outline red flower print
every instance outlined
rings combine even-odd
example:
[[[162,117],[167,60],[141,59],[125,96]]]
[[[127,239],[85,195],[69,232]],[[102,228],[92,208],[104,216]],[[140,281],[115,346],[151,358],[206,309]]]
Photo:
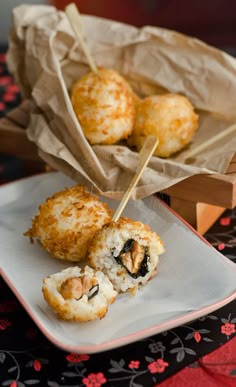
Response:
[[[234,333],[235,333],[235,324],[233,324],[228,322],[226,323],[225,324],[221,326],[221,333],[222,333],[228,336]]]
[[[197,343],[200,342],[201,338],[201,335],[197,330],[194,334],[194,338]]]
[[[226,226],[230,225],[231,221],[230,217],[224,217],[220,219],[220,225],[225,226]]]
[[[107,381],[105,377],[104,378],[104,374],[100,372],[100,373],[95,374],[91,373],[88,377],[83,378],[82,382],[83,382],[86,387],[99,387]]]
[[[10,385],[9,387],[17,387],[17,382],[15,381],[13,381]]]
[[[160,373],[164,372],[165,368],[169,365],[169,363],[164,361],[164,360],[160,358],[153,362],[148,365],[149,371],[152,373]]]
[[[79,355],[80,354],[75,354],[71,353],[66,356],[67,361],[74,363],[78,363],[80,362],[87,361],[89,359],[89,355],[84,354],[83,356],[83,354]]]
[[[220,243],[218,246],[218,250],[220,250],[220,251],[224,249],[225,248],[225,244],[224,243]]]
[[[40,361],[36,359],[35,359],[33,363],[33,368],[34,366],[35,371],[40,371],[42,367],[42,365]]]
[[[138,369],[140,364],[140,361],[134,360],[132,360],[129,364],[128,368],[129,367],[131,369]]]
[[[8,327],[12,325],[12,323],[7,319],[0,319],[0,330],[4,330]]]

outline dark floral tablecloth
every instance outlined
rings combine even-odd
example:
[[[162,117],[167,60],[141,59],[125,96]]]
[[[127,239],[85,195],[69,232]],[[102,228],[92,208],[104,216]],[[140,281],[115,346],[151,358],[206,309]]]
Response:
[[[14,387],[33,386],[68,387],[72,386],[101,387],[99,386],[146,387],[159,385],[163,387],[200,386],[212,387],[217,386],[236,386],[236,300],[214,312],[193,322],[117,349],[93,355],[68,353],[57,348],[46,339],[26,313],[14,295],[1,278],[0,280],[0,385]],[[205,237],[213,246],[232,261],[236,261],[236,209],[226,211],[216,224],[209,230]],[[13,80],[9,78],[5,64],[5,54],[0,54],[0,115],[6,114],[14,105],[10,96],[15,96],[15,105],[19,102],[20,98],[18,89],[13,87]],[[0,183],[17,179],[25,175],[24,167],[19,159],[5,155],[0,155]]]

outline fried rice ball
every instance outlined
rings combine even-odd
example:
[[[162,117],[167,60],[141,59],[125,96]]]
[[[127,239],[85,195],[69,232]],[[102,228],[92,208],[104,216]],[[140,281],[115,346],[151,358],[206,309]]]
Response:
[[[113,221],[103,226],[95,235],[90,244],[88,251],[88,262],[90,266],[96,270],[101,270],[110,280],[118,293],[129,291],[134,294],[140,285],[145,285],[157,272],[157,266],[159,261],[159,257],[165,250],[163,243],[160,238],[156,233],[151,231],[149,226],[126,217],[122,217],[117,222]]]
[[[188,144],[189,144],[198,127],[198,116],[194,111],[194,109],[190,101],[184,96],[177,94],[168,93],[168,94],[150,96],[145,98],[137,104],[136,117],[132,134],[128,140],[129,146],[133,146],[138,150],[140,150],[147,135],[154,135],[159,139],[159,143],[154,153],[154,155],[166,158],[181,150]]]
[[[83,322],[90,321],[98,318],[102,318],[106,315],[109,305],[115,301],[117,294],[108,278],[100,271],[95,271],[86,265],[83,269],[76,267],[67,268],[58,273],[49,276],[43,279],[42,291],[45,299],[48,304],[53,310],[59,318],[65,320]]]
[[[46,251],[56,258],[69,261],[79,261],[84,259],[86,255],[89,242],[97,230],[101,228],[106,223],[111,221],[111,212],[107,205],[99,200],[97,197],[86,191],[84,186],[77,185],[56,193],[39,206],[39,211],[32,221],[32,226],[24,235],[29,236],[31,239],[36,238],[39,240]]]
[[[98,68],[99,75],[93,72],[88,73],[82,77],[72,86],[71,93],[71,101],[76,115],[87,139],[92,145],[97,144],[114,144],[120,140],[125,139],[131,134],[133,127],[135,116],[135,104],[139,98],[134,93],[126,80],[114,70],[105,68]]]

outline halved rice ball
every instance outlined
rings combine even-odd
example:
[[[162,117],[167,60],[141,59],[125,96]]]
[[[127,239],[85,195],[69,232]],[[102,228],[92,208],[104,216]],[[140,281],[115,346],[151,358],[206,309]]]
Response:
[[[91,242],[88,251],[88,263],[96,270],[102,270],[108,277],[113,284],[114,288],[119,292],[123,292],[128,291],[135,292],[140,285],[145,285],[157,272],[157,267],[159,259],[159,255],[165,251],[163,243],[158,235],[150,230],[149,226],[137,221],[123,217],[116,222],[112,221],[111,223],[106,225],[100,230],[96,234]]]
[[[91,268],[86,266],[82,269],[78,267],[73,267],[63,270],[60,272],[49,276],[43,279],[43,284],[42,291],[45,299],[49,306],[52,308],[59,318],[66,320],[84,322],[104,317],[106,315],[109,305],[115,301],[117,294],[108,278],[100,271],[95,271]]]
[[[28,236],[31,238],[37,238],[45,249],[54,257],[59,259],[71,261],[79,261],[85,258],[87,251],[88,245],[95,232],[105,224],[111,220],[111,212],[107,205],[99,200],[97,197],[86,191],[84,186],[77,185],[56,193],[39,206],[39,210],[32,222],[32,226],[24,235]]]

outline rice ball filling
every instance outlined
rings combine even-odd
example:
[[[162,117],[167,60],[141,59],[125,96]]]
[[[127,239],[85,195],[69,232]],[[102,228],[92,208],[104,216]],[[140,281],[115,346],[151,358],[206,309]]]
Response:
[[[81,277],[76,277],[68,278],[63,282],[62,283],[60,288],[60,292],[64,299],[68,299],[75,298],[73,299],[80,300],[85,294],[87,297],[89,302],[89,300],[90,300],[98,294],[99,290],[99,286],[98,282],[96,278],[92,278],[92,279],[85,275]]]
[[[149,271],[148,262],[150,262],[150,256],[148,247],[140,245],[137,241],[132,238],[126,241],[119,255],[115,256],[113,251],[112,254],[115,259],[117,263],[124,267],[129,275],[133,278],[144,277]]]

